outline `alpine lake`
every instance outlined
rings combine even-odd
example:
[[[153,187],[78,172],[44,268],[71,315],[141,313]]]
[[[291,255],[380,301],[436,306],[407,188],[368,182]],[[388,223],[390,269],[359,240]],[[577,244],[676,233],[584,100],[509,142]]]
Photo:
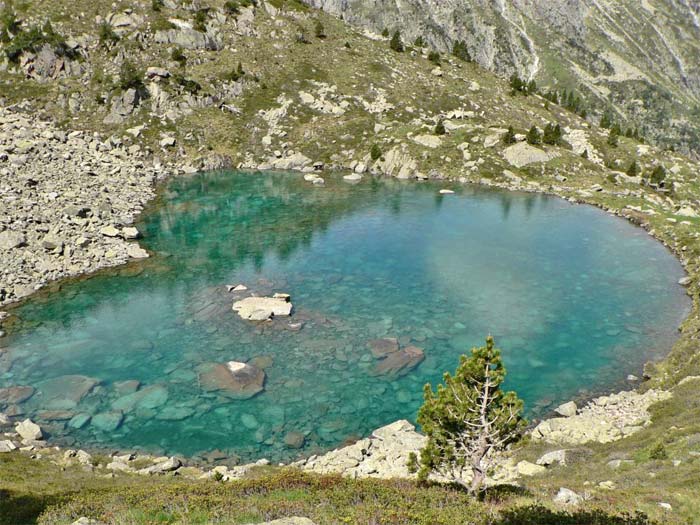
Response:
[[[458,185],[419,184],[367,177],[355,185],[329,174],[323,186],[311,185],[300,174],[220,171],[172,179],[137,224],[152,258],[79,279],[64,281],[11,310],[17,318],[0,342],[0,387],[15,387],[0,397],[0,411],[35,420],[57,445],[182,455],[195,458],[287,461],[332,449],[397,419],[415,420],[425,382],[435,384],[489,334],[494,336],[508,369],[507,386],[525,400],[528,418],[540,417],[562,402],[625,387],[628,373],[640,375],[644,362],[662,357],[675,342],[678,325],[690,310],[690,301],[677,281],[685,274],[673,255],[641,229],[591,206],[575,206],[560,198]],[[290,294],[293,313],[260,323],[242,319],[231,307],[236,300],[278,293]],[[226,362],[251,364],[257,372],[258,388],[241,393],[226,391]],[[456,194],[440,195],[442,187],[451,187]],[[248,290],[228,291],[240,283]]]

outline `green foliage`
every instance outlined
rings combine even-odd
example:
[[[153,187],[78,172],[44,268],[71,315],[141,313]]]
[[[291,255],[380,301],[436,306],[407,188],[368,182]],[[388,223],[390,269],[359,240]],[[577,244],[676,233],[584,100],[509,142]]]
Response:
[[[441,65],[441,58],[439,53],[435,51],[430,51],[428,55],[428,60],[433,63],[437,65]]]
[[[240,8],[245,7],[249,7],[257,5],[253,0],[227,0],[224,4],[224,8],[225,12],[229,15],[236,15],[240,13]]]
[[[467,62],[471,61],[471,57],[467,47],[466,42],[461,40],[457,40],[453,46],[452,53],[455,57],[459,59]]]
[[[202,32],[206,32],[206,24],[208,20],[208,16],[209,10],[208,8],[202,8],[195,11],[193,19],[193,28],[197,31]]]
[[[321,39],[325,39],[327,35],[326,35],[324,27],[322,23],[319,19],[317,19],[314,26],[314,33],[316,37],[317,38]]]
[[[439,119],[434,129],[434,134],[439,136],[444,135],[446,134],[446,130],[442,119]]]
[[[185,66],[187,62],[187,58],[183,51],[181,47],[174,47],[171,52],[171,59],[176,62],[182,67],[186,67]]]
[[[199,83],[192,79],[187,78],[182,75],[174,75],[173,78],[174,82],[181,87],[183,91],[192,94],[197,94],[201,90],[201,86]]]
[[[72,59],[78,58],[76,53],[67,44],[63,36],[56,32],[53,28],[50,22],[47,21],[43,27],[36,25],[31,27],[25,31],[19,30],[12,39],[5,47],[5,53],[7,57],[11,62],[16,63],[24,52],[39,52],[43,46],[49,45],[54,52],[59,56],[63,56]]]
[[[373,144],[370,152],[370,156],[373,162],[377,160],[381,157],[382,153],[381,149],[379,145],[375,143],[376,144]]]
[[[381,35],[386,38],[388,38],[390,34],[388,28],[385,27],[382,31]]]
[[[533,125],[528,132],[526,138],[527,142],[532,145],[538,145],[542,143],[542,134],[537,127]]]
[[[409,467],[418,471],[419,479],[424,481],[434,472],[447,476],[473,493],[480,492],[494,453],[519,439],[525,423],[521,417],[523,403],[514,392],[502,392],[501,387],[506,375],[499,350],[495,348],[493,337],[486,338],[486,346],[472,349],[471,356],[462,355],[454,377],[446,372],[443,377],[444,384],[439,384],[435,393],[428,383],[424,389],[424,403],[418,413],[417,420],[428,439],[426,446],[420,451],[420,460],[412,456]],[[471,471],[472,481],[467,483],[464,476]]]
[[[581,154],[581,158],[586,159],[590,158],[589,157],[589,154],[588,149],[584,149],[584,150]]]
[[[508,145],[515,144],[516,142],[515,132],[513,126],[509,126],[505,134],[503,135],[502,140],[504,144]]]
[[[548,123],[544,129],[543,136],[542,140],[544,144],[553,145],[562,145],[562,132],[561,127],[558,123],[555,125]]]
[[[399,30],[396,30],[393,34],[390,43],[390,47],[393,51],[398,52],[404,52],[404,47]]]
[[[640,170],[636,160],[635,158],[630,164],[627,170],[626,169],[626,174],[631,177],[635,177],[639,175],[640,174]]]
[[[541,505],[533,505],[525,507],[504,510],[497,525],[655,525],[644,513],[637,512],[633,515],[625,513],[618,516],[612,516],[600,510],[585,510],[556,512]]]
[[[123,91],[130,89],[142,90],[144,86],[143,81],[143,72],[138,69],[133,63],[128,60],[124,60],[120,68],[118,87]]]
[[[660,164],[655,167],[650,176],[649,181],[653,184],[659,186],[663,186],[666,176],[666,171],[664,167]]]
[[[164,6],[164,1],[162,0],[152,0],[151,3],[151,7],[152,11],[156,12],[160,12],[161,10]]]
[[[233,70],[223,76],[223,79],[227,81],[231,81],[235,82],[241,79],[245,74],[245,72],[240,61],[239,60],[237,67]]]
[[[98,27],[98,35],[99,41],[101,46],[105,48],[109,48],[120,40],[119,36],[115,33],[111,25],[104,20]]]
[[[668,458],[668,454],[665,446],[663,442],[659,440],[652,445],[647,449],[647,454],[650,460],[663,460]]]
[[[351,47],[350,43],[346,41],[344,44],[344,47],[348,49],[351,49]]]
[[[615,148],[619,145],[619,131],[617,128],[613,127],[614,128],[610,129],[607,141],[607,144],[612,147]]]
[[[517,75],[513,74],[510,78],[511,95],[514,96],[519,93],[525,95],[533,94],[537,92],[537,86],[535,81],[531,80],[527,82],[521,79]]]
[[[426,43],[422,35],[420,35],[415,39],[414,44],[414,46],[418,48],[421,48],[426,47]]]
[[[611,111],[610,110],[606,110],[603,114],[600,121],[600,127],[605,129],[609,129],[612,127],[613,123],[613,116]]]
[[[0,12],[0,41],[5,43],[10,42],[12,36],[20,32],[21,24],[15,12],[11,9],[9,5],[6,5]]]

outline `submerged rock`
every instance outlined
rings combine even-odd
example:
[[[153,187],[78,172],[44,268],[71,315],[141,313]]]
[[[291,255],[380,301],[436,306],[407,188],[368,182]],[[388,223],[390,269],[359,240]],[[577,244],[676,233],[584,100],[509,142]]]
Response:
[[[379,339],[375,339],[368,342],[368,345],[374,357],[379,358],[383,358],[390,354],[399,351],[399,341],[395,338],[381,338]]]
[[[168,392],[166,388],[160,385],[152,385],[119,398],[112,405],[112,409],[129,412],[139,408],[146,409],[155,409],[165,404],[168,399]]]
[[[122,412],[112,411],[114,412],[107,412],[96,414],[91,421],[91,425],[100,430],[106,432],[114,431],[121,426],[124,416]]]
[[[414,346],[410,346],[388,355],[375,366],[374,371],[375,375],[386,375],[396,377],[400,377],[407,374],[425,359],[425,355],[422,349]]]
[[[35,389],[30,386],[11,386],[13,387],[0,388],[0,405],[17,404],[26,401],[34,395]]]
[[[267,320],[275,316],[287,316],[291,315],[292,307],[289,297],[285,294],[276,294],[276,297],[250,297],[234,302],[232,309],[237,312],[240,317],[247,320],[260,321]]]
[[[233,361],[224,364],[218,363],[205,363],[199,367],[199,380],[201,388],[206,391],[214,391],[226,396],[238,399],[249,399],[264,390],[265,372],[254,365]]]
[[[42,408],[55,410],[60,409],[72,409],[99,383],[96,379],[80,375],[66,375],[44,381],[37,385],[37,390],[42,394]]]

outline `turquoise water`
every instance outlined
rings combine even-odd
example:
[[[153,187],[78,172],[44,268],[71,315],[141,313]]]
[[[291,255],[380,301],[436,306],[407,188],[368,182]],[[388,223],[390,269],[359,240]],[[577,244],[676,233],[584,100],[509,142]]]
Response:
[[[34,418],[60,443],[216,458],[222,455],[283,460],[332,448],[399,418],[413,419],[422,397],[422,384],[439,380],[443,371],[454,369],[460,355],[492,333],[504,353],[509,383],[526,401],[529,416],[537,416],[561,401],[619,386],[629,372],[639,374],[643,363],[668,351],[690,303],[677,281],[684,273],[672,255],[640,229],[589,206],[573,206],[557,198],[456,186],[457,195],[439,196],[440,186],[371,179],[353,186],[331,176],[324,187],[313,187],[298,175],[221,172],[172,180],[159,203],[137,225],[145,235],[142,244],[157,255],[145,262],[62,285],[60,290],[36,298],[13,311],[21,320],[9,336],[1,340],[0,387],[26,385],[37,388],[32,398],[0,409]],[[251,399],[237,400],[202,388],[197,371],[202,363],[222,363],[252,360],[266,371],[265,390]],[[246,296],[227,292],[226,285],[242,283],[261,296],[283,291],[292,295],[293,315],[260,325],[242,320],[230,309],[234,299]],[[386,375],[366,344],[379,337],[398,337],[400,345],[422,347],[426,358],[404,376]],[[289,322],[302,323],[301,329],[290,329]]]

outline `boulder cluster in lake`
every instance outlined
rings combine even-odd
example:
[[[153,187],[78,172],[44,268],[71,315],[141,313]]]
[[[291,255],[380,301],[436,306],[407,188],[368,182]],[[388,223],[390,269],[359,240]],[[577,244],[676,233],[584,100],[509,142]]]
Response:
[[[406,375],[420,364],[424,360],[425,356],[423,349],[415,346],[410,346],[400,349],[399,343],[396,338],[381,338],[370,341],[368,345],[374,357],[379,360],[373,370],[373,374],[378,375],[384,375],[392,377],[400,377]]]

